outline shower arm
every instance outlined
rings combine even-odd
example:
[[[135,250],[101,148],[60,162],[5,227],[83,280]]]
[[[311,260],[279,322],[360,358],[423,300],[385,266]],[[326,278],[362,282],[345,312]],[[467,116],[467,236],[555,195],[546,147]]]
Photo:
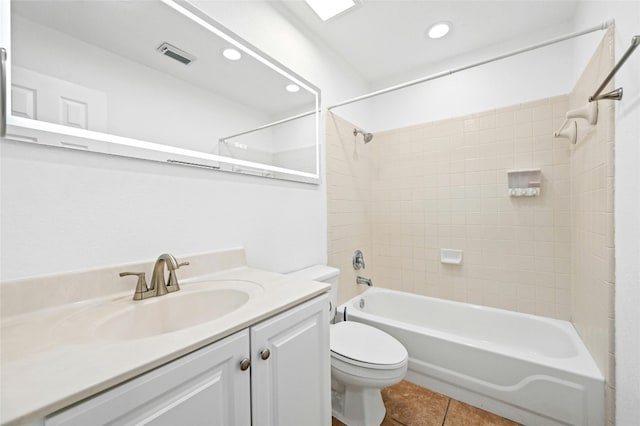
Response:
[[[358,137],[357,136],[358,133],[362,134],[363,138],[365,144],[370,142],[373,138],[373,134],[368,132],[366,132],[360,129],[354,128],[353,133],[354,137]]]

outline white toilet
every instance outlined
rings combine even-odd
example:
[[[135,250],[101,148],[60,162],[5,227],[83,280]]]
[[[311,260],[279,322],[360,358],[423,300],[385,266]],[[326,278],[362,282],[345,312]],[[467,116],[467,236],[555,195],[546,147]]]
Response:
[[[318,265],[291,273],[302,278],[331,284],[330,298],[332,312],[330,316],[331,323],[330,330],[332,409],[333,416],[348,426],[361,426],[380,425],[386,412],[380,392],[382,388],[396,384],[404,378],[407,370],[408,354],[404,346],[393,337],[378,329],[368,325],[352,321],[334,322],[338,288],[338,269],[322,265]]]

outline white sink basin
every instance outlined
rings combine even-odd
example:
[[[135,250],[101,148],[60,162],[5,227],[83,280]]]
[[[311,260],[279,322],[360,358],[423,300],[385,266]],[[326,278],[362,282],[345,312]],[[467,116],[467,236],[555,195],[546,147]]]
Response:
[[[56,333],[65,335],[67,342],[80,343],[95,340],[128,340],[156,336],[182,330],[221,318],[244,306],[255,295],[264,291],[263,286],[253,282],[241,280],[205,280],[192,282],[182,286],[182,290],[157,297],[153,297],[135,302],[129,294],[69,308],[66,313],[60,312],[58,321],[53,323]]]
[[[132,300],[132,291],[116,296],[84,301],[34,313],[25,318],[20,316],[1,322],[2,343],[0,347],[0,357],[5,362],[36,356],[42,353],[53,351],[64,345],[82,345],[108,341],[127,341],[162,335],[183,330],[222,318],[241,308],[265,290],[261,284],[250,281],[233,279],[195,279],[185,280],[181,290],[159,297],[153,297],[139,301]]]
[[[217,319],[241,307],[249,300],[250,296],[246,291],[234,289],[212,289],[199,291],[172,293],[168,295],[133,302],[124,308],[100,319],[94,328],[95,337],[105,339],[124,340],[142,338],[177,331]]]

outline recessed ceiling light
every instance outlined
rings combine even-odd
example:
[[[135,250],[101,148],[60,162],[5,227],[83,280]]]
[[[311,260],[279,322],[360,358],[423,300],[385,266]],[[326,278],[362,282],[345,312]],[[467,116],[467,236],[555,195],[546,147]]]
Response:
[[[299,91],[300,89],[301,88],[297,85],[292,83],[285,86],[285,90],[291,93],[294,93]]]
[[[234,61],[238,60],[242,57],[241,53],[237,50],[233,48],[225,48],[222,53],[225,58],[229,60]]]
[[[450,30],[451,25],[449,23],[445,22],[441,22],[433,25],[428,31],[428,36],[433,39],[436,39],[444,37]]]
[[[304,0],[322,20],[326,21],[331,18],[340,14],[356,5],[355,0]]]

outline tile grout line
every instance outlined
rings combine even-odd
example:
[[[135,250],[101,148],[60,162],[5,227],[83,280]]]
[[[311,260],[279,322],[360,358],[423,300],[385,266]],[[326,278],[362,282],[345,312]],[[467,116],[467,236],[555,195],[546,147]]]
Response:
[[[451,398],[448,398],[447,405],[447,407],[445,411],[445,414],[443,418],[442,425],[440,426],[444,426],[446,421],[447,416],[451,401]]]
[[[397,423],[402,426],[409,426],[409,425],[395,418],[390,416],[389,418],[393,421]]]

